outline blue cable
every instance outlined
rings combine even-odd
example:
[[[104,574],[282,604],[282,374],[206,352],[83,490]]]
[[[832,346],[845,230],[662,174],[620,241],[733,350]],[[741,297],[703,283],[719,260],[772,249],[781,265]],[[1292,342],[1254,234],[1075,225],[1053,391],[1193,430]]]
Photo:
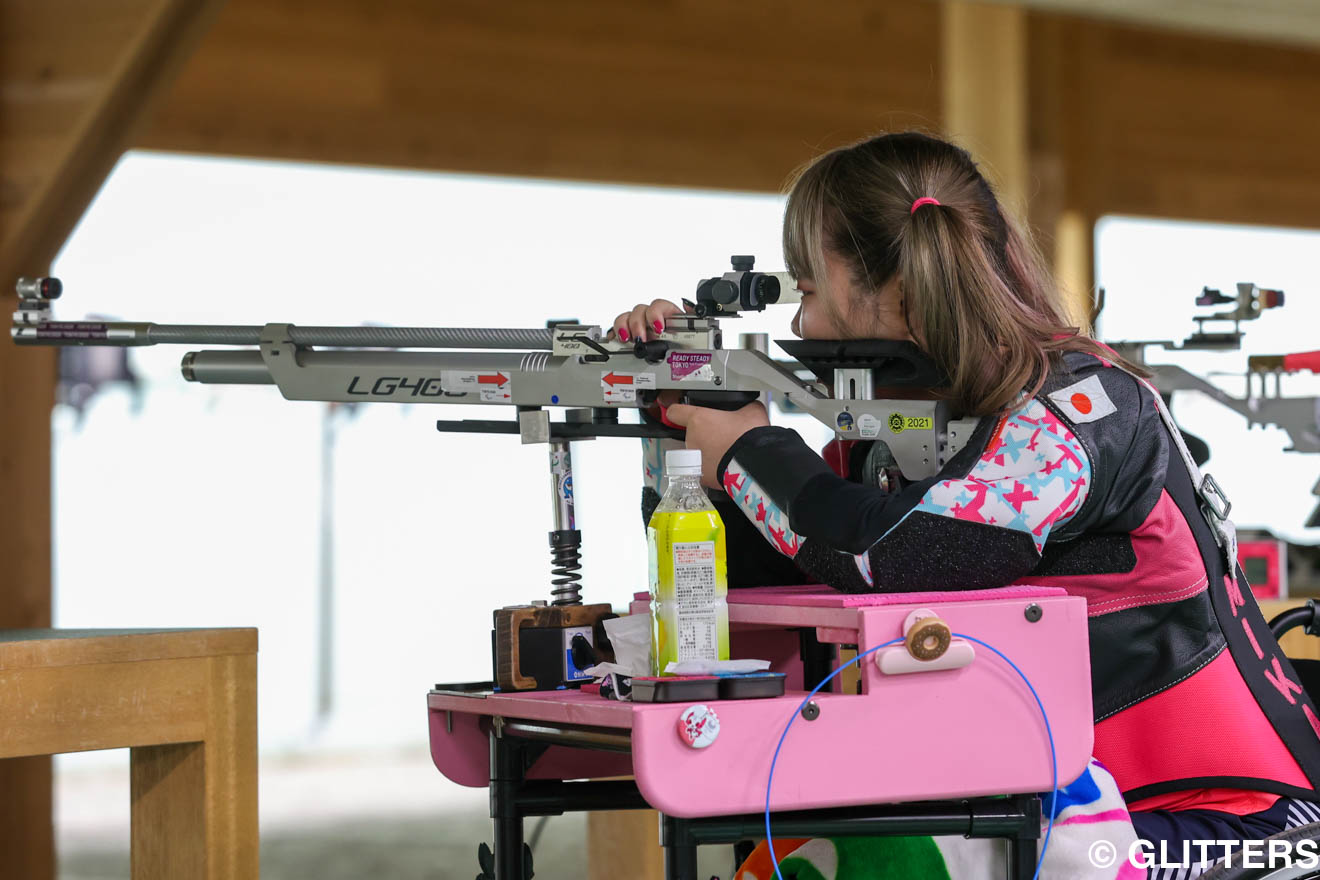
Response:
[[[819,691],[845,669],[879,650],[906,641],[900,637],[868,649],[837,668],[818,684],[803,700],[790,718],[779,740],[773,756],[766,790],[765,811],[765,834],[776,878],[784,880],[774,848],[770,827],[770,799],[775,766],[788,732],[807,704]],[[1037,692],[1028,678],[1016,664],[1000,651],[982,640],[961,633],[951,633],[952,637],[959,638],[978,644],[992,651],[1007,663],[1027,685],[1035,699],[1045,725],[1051,752],[1053,782],[1046,833],[1032,880],[1037,880],[1047,851],[1057,809],[1058,781],[1057,755],[1048,716]]]

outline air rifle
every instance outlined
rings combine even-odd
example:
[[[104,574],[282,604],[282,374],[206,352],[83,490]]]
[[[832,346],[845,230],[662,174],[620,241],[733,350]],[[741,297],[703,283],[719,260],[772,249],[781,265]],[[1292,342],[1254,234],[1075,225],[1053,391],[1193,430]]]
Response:
[[[845,439],[877,440],[892,452],[894,479],[919,480],[936,473],[970,436],[977,420],[952,418],[945,400],[876,399],[889,388],[929,388],[943,384],[938,370],[909,342],[802,340],[779,343],[797,362],[779,362],[769,355],[764,335],[744,340],[745,348],[724,348],[720,322],[773,304],[801,301],[795,281],[785,273],[756,272],[751,256],[734,256],[731,271],[700,281],[687,313],[671,316],[656,339],[624,343],[599,326],[559,321],[544,329],[263,325],[169,325],[152,323],[54,320],[51,307],[63,291],[58,278],[20,279],[11,337],[19,345],[96,346],[188,345],[202,347],[185,353],[180,367],[185,380],[204,384],[275,385],[286,399],[350,403],[468,404],[514,407],[516,419],[438,420],[440,431],[518,434],[523,443],[548,443],[554,490],[551,600],[494,611],[493,658],[495,684],[506,689],[551,688],[587,680],[582,670],[608,653],[601,624],[612,614],[609,604],[582,605],[580,591],[580,533],[575,527],[570,441],[612,436],[681,437],[681,433],[654,420],[620,421],[620,411],[648,408],[664,390],[679,392],[684,402],[733,410],[759,398],[810,415]]]

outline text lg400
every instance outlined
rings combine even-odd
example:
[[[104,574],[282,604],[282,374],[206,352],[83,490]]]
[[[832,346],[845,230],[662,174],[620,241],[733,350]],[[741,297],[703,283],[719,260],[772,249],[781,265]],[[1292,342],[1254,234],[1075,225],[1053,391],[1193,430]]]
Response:
[[[396,377],[386,376],[377,378],[369,391],[358,387],[362,377],[354,375],[347,389],[348,394],[368,396],[394,396],[396,391],[405,390],[411,392],[410,397],[438,397],[442,396],[457,397],[466,396],[466,392],[445,392],[438,377],[410,379],[406,377]]]

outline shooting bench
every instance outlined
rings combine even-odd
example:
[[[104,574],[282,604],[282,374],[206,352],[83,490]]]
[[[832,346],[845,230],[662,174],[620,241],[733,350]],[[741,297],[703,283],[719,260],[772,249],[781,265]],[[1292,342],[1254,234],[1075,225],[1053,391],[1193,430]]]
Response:
[[[835,669],[840,649],[877,650],[859,665],[857,691],[821,690],[803,710],[777,765],[771,802],[776,836],[955,834],[1008,840],[1009,877],[1028,880],[1034,872],[1040,826],[1038,792],[1052,788],[1050,748],[1037,704],[1025,684],[988,650],[948,652],[924,671],[905,670],[902,645],[889,646],[913,614],[932,608],[953,629],[1010,649],[1049,713],[1061,783],[1073,779],[1085,768],[1093,747],[1085,601],[1054,588],[1018,587],[948,593],[848,595],[810,587],[772,587],[729,592],[731,650],[734,656],[760,657],[788,676],[784,697],[713,701],[719,728],[709,747],[694,746],[680,737],[685,703],[619,703],[577,689],[498,692],[485,685],[439,685],[427,695],[432,758],[438,770],[457,784],[490,788],[494,844],[484,876],[499,880],[522,880],[526,875],[523,818],[579,811],[659,809],[666,880],[697,880],[697,847],[763,837],[767,774],[777,740],[812,685]],[[639,593],[630,610],[644,614],[648,597]],[[634,862],[649,861],[647,853],[635,852]]]

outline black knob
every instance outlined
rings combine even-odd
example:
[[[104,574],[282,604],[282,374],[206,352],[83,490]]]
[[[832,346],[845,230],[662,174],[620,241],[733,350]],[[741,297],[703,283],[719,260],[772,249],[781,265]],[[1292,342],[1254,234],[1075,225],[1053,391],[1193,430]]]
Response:
[[[750,255],[733,255],[730,259],[734,271],[750,271],[754,268],[755,257]]]
[[[573,636],[570,643],[570,653],[574,666],[581,671],[596,664],[597,660],[597,654],[591,643],[581,633]]]
[[[711,286],[711,298],[716,302],[723,304],[730,304],[738,301],[739,295],[739,290],[738,285],[731,281],[724,279],[716,279]]]
[[[51,300],[59,298],[62,292],[62,282],[56,277],[43,277],[38,279],[19,278],[16,285],[16,292],[21,299],[42,299]]]
[[[634,355],[644,360],[648,363],[654,364],[662,362],[670,348],[670,343],[664,340],[652,340],[644,342],[638,340],[634,345]],[[698,315],[703,316],[699,305]]]

